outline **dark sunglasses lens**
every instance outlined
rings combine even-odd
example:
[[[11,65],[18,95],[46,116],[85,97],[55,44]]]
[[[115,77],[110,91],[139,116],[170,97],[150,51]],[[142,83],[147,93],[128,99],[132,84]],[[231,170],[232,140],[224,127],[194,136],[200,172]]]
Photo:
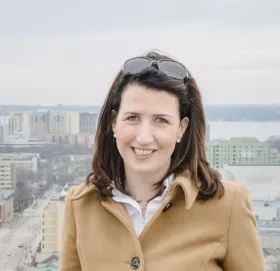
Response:
[[[124,73],[136,74],[141,72],[144,69],[150,67],[151,63],[152,62],[148,59],[139,57],[140,58],[134,58],[127,61],[126,62],[124,65]]]
[[[169,76],[173,78],[180,79],[184,79],[187,75],[187,71],[185,67],[181,64],[177,62],[168,60],[164,60],[159,63],[159,69],[165,73]]]

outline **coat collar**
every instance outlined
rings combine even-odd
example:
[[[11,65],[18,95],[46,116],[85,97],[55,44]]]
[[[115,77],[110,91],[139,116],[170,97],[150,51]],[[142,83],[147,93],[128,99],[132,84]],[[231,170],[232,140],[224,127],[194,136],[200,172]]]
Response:
[[[178,191],[179,187],[183,190],[185,199],[185,207],[188,211],[191,208],[195,201],[197,197],[199,190],[199,186],[200,185],[196,186],[194,181],[191,180],[190,175],[188,171],[185,172],[177,175],[171,185],[169,195],[173,198]],[[77,200],[84,197],[85,196],[94,192],[95,190],[97,193],[98,189],[95,186],[91,185],[86,185],[84,182],[83,184],[76,187],[71,197],[72,200]]]
[[[184,173],[177,175],[171,186],[170,194],[172,198],[177,192],[180,187],[183,191],[184,192],[185,204],[185,209],[189,210],[191,208],[195,201],[197,197],[199,190],[199,184],[196,186],[194,181],[191,180],[190,175],[188,171],[184,172]]]

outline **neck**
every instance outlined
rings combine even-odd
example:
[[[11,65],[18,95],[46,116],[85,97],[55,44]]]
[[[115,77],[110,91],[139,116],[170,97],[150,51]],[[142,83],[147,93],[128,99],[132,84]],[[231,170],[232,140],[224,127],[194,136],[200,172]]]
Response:
[[[126,191],[136,200],[142,202],[147,202],[157,194],[158,194],[161,188],[159,188],[155,189],[155,184],[157,183],[164,177],[165,173],[157,172],[159,173],[151,174],[140,174],[126,173],[125,188]]]

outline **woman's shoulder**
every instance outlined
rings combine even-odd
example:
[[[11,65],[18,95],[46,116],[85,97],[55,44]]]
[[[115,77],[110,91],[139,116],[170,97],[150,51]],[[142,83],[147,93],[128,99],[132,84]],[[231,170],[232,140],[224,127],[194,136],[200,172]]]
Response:
[[[97,190],[95,186],[93,185],[89,185],[84,182],[80,184],[70,187],[67,193],[67,198],[71,199],[72,200],[77,200],[82,198],[88,195],[93,193],[93,192]]]
[[[221,181],[223,185],[225,191],[224,195],[224,199],[232,199],[236,197],[237,196],[243,198],[248,198],[249,196],[249,194],[246,185],[232,181],[222,179]]]
[[[223,179],[221,181],[223,185],[226,192],[230,192],[233,193],[237,191],[235,190],[243,190],[245,189],[246,191],[246,187],[245,184],[234,182],[236,181],[232,181]]]

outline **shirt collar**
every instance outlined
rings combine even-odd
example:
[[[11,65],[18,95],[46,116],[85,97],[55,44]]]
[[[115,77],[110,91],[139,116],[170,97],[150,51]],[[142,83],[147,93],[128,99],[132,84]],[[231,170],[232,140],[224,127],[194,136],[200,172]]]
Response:
[[[197,197],[199,190],[199,186],[200,184],[195,185],[195,181],[190,178],[189,170],[184,172],[185,173],[179,174],[174,178],[174,175],[171,175],[174,180],[170,179],[166,185],[170,185],[169,189],[169,193],[174,197],[180,187],[183,190],[185,199],[185,207],[186,209],[190,209],[194,203]],[[89,186],[85,184],[81,186],[75,191],[74,191],[72,196],[71,197],[72,200],[77,200],[91,193],[94,191],[98,192],[98,189],[93,185]]]
[[[176,175],[172,174],[170,176],[165,179],[163,183],[165,187],[165,188],[161,196],[159,197],[164,198],[166,196],[171,186],[171,185],[175,178],[175,176]],[[129,196],[125,194],[120,191],[115,187],[114,187],[112,191],[113,196],[117,198],[118,200],[128,198],[126,197],[130,197]]]

